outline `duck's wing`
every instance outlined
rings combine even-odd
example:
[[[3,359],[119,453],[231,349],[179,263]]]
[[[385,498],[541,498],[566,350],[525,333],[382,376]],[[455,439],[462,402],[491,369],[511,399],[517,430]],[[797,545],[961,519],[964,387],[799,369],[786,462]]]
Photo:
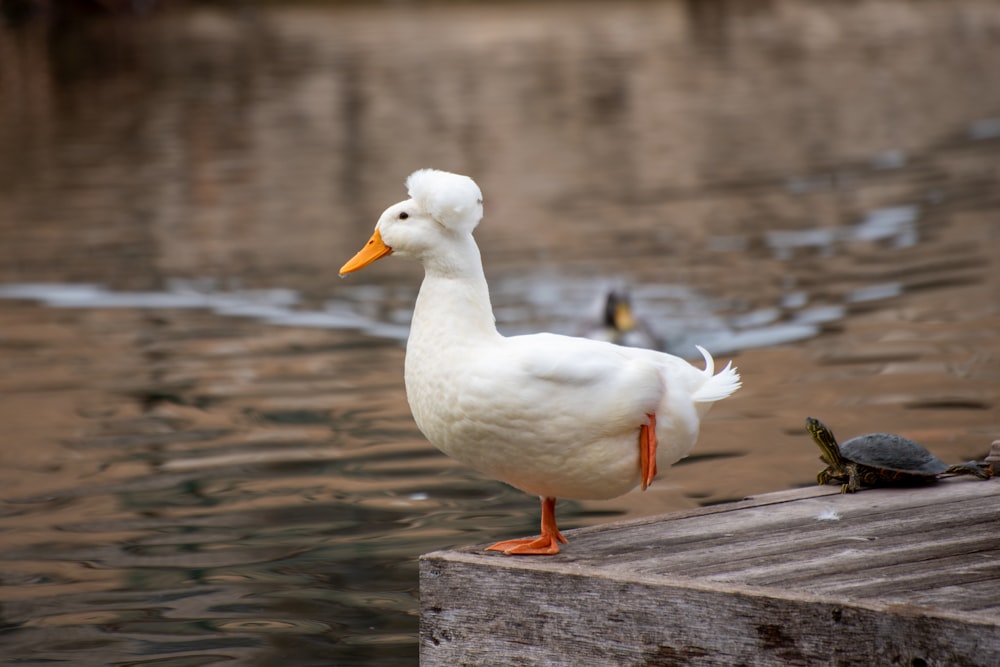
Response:
[[[502,368],[498,376],[497,393],[520,387],[522,396],[531,401],[552,406],[554,410],[573,413],[581,420],[623,420],[637,427],[644,422],[646,413],[655,412],[665,391],[663,379],[658,368],[646,360],[630,356],[625,348],[604,342],[552,334],[533,334],[507,338],[495,363]]]

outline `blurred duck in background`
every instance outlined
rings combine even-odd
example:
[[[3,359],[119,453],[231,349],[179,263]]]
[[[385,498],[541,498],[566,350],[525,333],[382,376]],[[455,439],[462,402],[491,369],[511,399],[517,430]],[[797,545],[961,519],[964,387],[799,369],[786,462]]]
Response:
[[[594,307],[595,319],[580,330],[580,334],[588,338],[609,342],[620,345],[660,350],[665,349],[665,343],[652,329],[647,322],[635,314],[630,292],[627,286],[619,284],[610,287],[601,293]]]

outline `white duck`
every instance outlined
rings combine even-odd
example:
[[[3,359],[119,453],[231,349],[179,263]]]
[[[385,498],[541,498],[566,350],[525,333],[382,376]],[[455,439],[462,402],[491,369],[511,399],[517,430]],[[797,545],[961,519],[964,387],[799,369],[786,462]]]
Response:
[[[506,337],[497,332],[479,251],[471,233],[482,218],[482,194],[470,177],[425,168],[410,175],[406,182],[410,198],[384,210],[367,245],[340,269],[341,275],[356,271],[391,253],[421,261],[426,273],[416,301],[405,357],[405,385],[411,411],[422,434],[441,451],[483,473],[542,499],[541,537],[502,541],[488,548],[510,554],[556,554],[564,539],[555,522],[555,498],[608,499],[650,484],[658,469],[686,456],[695,444],[701,419],[713,402],[725,398],[741,386],[739,375],[730,365],[715,375],[712,357],[699,347],[707,366],[701,371],[682,359],[653,350],[623,347],[605,342],[546,333]]]

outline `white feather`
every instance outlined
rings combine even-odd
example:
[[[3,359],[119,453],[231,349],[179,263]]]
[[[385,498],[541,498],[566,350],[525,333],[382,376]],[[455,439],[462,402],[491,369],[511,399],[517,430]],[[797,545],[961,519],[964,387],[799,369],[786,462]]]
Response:
[[[726,397],[740,386],[740,377],[730,364],[716,375],[711,354],[699,347],[705,361],[704,371],[675,356],[648,349],[624,347],[600,341],[549,334],[504,337],[497,332],[479,252],[471,233],[482,216],[481,192],[469,177],[432,170],[419,170],[406,179],[411,199],[387,208],[376,226],[385,244],[400,256],[415,258],[424,265],[425,275],[414,310],[405,359],[405,381],[410,408],[421,432],[439,449],[489,476],[539,496],[602,500],[624,494],[640,483],[639,434],[650,413],[656,416],[657,462],[660,471],[689,453],[697,438],[702,417],[713,402]]]
[[[408,177],[406,183],[410,197],[428,214],[447,227],[459,231],[471,232],[478,224],[482,217],[482,194],[477,184],[469,177],[431,169],[423,169],[414,172]]]

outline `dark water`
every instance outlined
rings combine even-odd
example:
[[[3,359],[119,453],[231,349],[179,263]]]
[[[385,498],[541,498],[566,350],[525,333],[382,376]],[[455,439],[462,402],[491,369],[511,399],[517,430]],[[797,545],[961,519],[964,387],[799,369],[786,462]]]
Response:
[[[403,344],[419,268],[390,258],[342,282],[336,270],[363,243],[382,208],[405,197],[402,181],[414,168],[432,166],[473,175],[485,192],[487,217],[478,232],[501,330],[582,332],[607,285],[629,284],[639,312],[671,351],[689,355],[697,341],[740,366],[746,387],[712,411],[693,455],[645,492],[602,503],[559,503],[565,528],[679,509],[812,483],[819,464],[801,426],[806,415],[821,417],[843,436],[884,429],[916,437],[947,461],[983,456],[1000,429],[1000,6],[987,1],[831,3],[801,0],[738,3],[694,2],[296,6],[160,4],[150,13],[41,15],[0,28],[0,503],[0,658],[4,664],[140,665],[391,665],[417,662],[417,556],[425,551],[531,533],[537,528],[537,501],[452,463],[423,440],[409,416],[402,387]]]

